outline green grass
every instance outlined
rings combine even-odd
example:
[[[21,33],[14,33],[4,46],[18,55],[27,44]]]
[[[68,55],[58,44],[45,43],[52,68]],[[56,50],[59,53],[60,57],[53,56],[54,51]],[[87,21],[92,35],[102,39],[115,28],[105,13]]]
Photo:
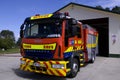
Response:
[[[13,49],[8,49],[4,51],[3,52],[0,48],[0,54],[8,54],[15,53],[19,53],[20,52],[19,48],[11,48]]]
[[[109,57],[116,58],[120,58],[120,54],[109,54]]]

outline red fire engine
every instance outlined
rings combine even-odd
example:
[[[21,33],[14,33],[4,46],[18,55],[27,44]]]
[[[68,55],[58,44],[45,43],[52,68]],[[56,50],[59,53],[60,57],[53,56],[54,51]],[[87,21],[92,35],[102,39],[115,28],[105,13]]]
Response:
[[[22,39],[20,51],[21,51],[21,55],[23,56],[21,59],[20,69],[26,71],[27,71],[46,74],[50,75],[63,76],[75,77],[80,69],[81,66],[84,66],[84,63],[89,61],[93,63],[95,60],[97,43],[98,41],[98,32],[94,29],[88,25],[83,25],[82,23],[75,19],[70,17],[68,13],[53,13],[55,14],[39,15],[38,15],[26,18],[20,29],[20,35]]]

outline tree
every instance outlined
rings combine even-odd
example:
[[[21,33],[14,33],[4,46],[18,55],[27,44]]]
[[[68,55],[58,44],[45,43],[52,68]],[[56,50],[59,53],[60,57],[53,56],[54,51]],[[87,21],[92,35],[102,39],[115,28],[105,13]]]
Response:
[[[14,33],[12,31],[6,30],[2,30],[0,34],[1,34],[1,37],[6,38],[7,38],[11,39],[15,41]]]
[[[120,14],[120,6],[116,6],[111,9],[108,7],[104,8],[100,5],[96,6],[95,8],[103,10],[109,11],[113,12],[118,13]]]
[[[105,8],[106,11],[110,11],[110,8],[108,7]]]
[[[19,46],[20,46],[21,42],[21,38],[20,37],[17,41],[16,45]]]
[[[98,9],[105,9],[101,6],[99,5],[95,7]]]
[[[112,8],[112,12],[120,13],[120,7],[118,6],[116,6]]]
[[[15,40],[14,33],[12,31],[6,30],[2,30],[0,33],[0,48],[4,48],[5,50],[11,48],[15,46]]]
[[[9,45],[8,44],[7,39],[2,39],[1,37],[0,42],[0,47],[1,49],[5,49],[5,50],[9,49]]]

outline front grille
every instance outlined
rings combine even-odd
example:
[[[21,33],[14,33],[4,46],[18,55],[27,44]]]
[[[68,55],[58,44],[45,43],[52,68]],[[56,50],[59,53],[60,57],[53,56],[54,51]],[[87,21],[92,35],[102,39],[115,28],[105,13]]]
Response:
[[[44,67],[39,67],[31,66],[29,67],[33,70],[43,71],[47,71],[48,70]]]
[[[35,58],[33,57],[37,58],[36,57],[40,59],[52,59],[54,55],[53,51],[49,50],[24,50],[25,56],[26,57],[32,57]]]

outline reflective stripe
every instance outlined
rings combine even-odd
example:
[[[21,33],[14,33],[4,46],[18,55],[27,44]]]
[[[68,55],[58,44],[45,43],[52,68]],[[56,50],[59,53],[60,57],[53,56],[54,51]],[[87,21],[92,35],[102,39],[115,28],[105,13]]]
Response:
[[[79,46],[74,46],[74,47],[73,46],[68,47],[68,49],[65,51],[65,54],[66,52],[72,52],[72,51],[81,50],[84,48],[80,44]],[[75,48],[74,48],[75,47]]]
[[[55,50],[56,46],[56,43],[50,44],[39,44],[41,45],[33,44],[27,44],[23,43],[23,49],[36,49],[49,50]]]
[[[85,65],[83,64],[82,62],[80,65],[81,67]]]
[[[80,61],[83,61],[85,59],[80,59]]]
[[[83,56],[83,54],[80,54],[80,56]]]
[[[87,48],[95,48],[96,46],[96,44],[87,44]]]
[[[73,51],[73,46],[72,46],[68,48],[65,52],[69,52]]]

